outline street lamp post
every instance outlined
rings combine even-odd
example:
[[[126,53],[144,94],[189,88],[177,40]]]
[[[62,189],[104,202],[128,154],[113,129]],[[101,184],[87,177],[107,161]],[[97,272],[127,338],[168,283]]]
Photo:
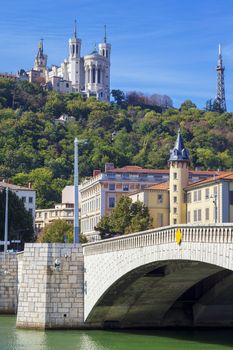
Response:
[[[78,141],[77,136],[74,141],[74,243],[80,243],[79,240],[79,188],[78,181],[79,183],[78,170],[78,144],[81,143],[87,143],[87,140],[79,140]]]
[[[5,257],[7,252],[8,238],[8,202],[9,190],[7,186],[6,188],[6,192],[5,209],[5,221],[4,238],[4,255]]]
[[[74,243],[79,243],[79,202],[78,183],[78,140],[79,139],[75,138],[74,143]]]

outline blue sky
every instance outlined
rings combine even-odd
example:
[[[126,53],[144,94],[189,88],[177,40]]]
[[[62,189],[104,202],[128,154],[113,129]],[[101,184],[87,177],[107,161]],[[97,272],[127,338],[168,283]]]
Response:
[[[111,87],[121,89],[125,91],[136,90],[149,94],[153,93],[168,94],[173,100],[176,107],[186,99],[190,99],[200,107],[204,106],[207,99],[215,96],[216,90],[216,68],[218,44],[222,45],[224,63],[226,68],[225,75],[227,107],[229,111],[233,111],[233,0],[227,0],[118,0],[103,0],[99,1],[87,0],[0,0],[1,9],[0,32],[0,72],[14,72],[21,68],[27,69],[32,67],[37,48],[37,43],[40,38],[44,38],[45,50],[49,57],[49,64],[60,64],[67,55],[67,41],[72,34],[74,18],[78,20],[78,36],[82,38],[82,54],[86,54],[93,49],[95,42],[101,41],[103,37],[103,25],[107,24],[108,38],[112,45],[112,62]]]

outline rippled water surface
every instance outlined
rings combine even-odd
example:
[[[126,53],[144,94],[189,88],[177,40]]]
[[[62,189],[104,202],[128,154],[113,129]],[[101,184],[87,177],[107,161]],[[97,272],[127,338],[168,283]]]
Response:
[[[102,331],[46,331],[48,332],[25,330],[18,330],[15,326],[15,317],[0,316],[0,350],[93,350],[194,350],[220,350],[233,349],[233,330],[214,330],[210,331],[205,330],[191,331],[144,331],[124,332]]]

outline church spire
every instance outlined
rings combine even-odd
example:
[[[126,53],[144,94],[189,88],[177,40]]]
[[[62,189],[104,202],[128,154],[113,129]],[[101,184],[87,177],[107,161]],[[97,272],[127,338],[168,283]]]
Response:
[[[104,25],[104,42],[106,45],[107,41],[107,32],[106,25]]]
[[[74,37],[76,40],[77,36],[77,21],[75,18],[74,25]]]

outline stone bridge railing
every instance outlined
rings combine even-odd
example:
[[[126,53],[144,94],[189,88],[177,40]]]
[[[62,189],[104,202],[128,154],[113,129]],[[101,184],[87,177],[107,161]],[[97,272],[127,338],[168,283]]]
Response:
[[[177,230],[180,229],[182,236],[182,242],[205,243],[233,243],[233,224],[216,224],[212,225],[178,225],[165,227],[136,233],[117,237],[105,240],[89,243],[83,245],[85,256],[100,254],[131,249],[150,246],[175,242]]]

